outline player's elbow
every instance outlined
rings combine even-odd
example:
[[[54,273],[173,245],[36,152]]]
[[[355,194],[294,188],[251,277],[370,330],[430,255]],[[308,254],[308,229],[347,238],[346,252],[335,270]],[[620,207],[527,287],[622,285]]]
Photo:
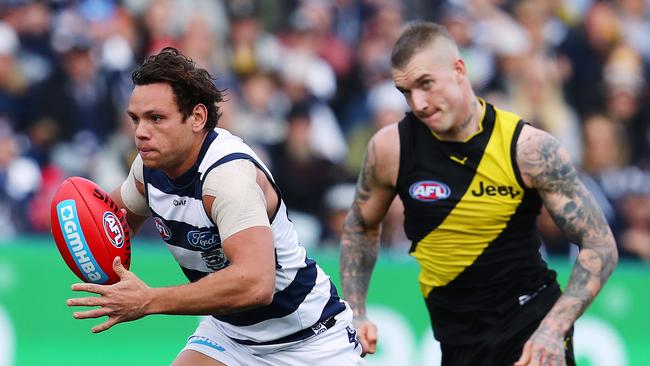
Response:
[[[274,275],[269,275],[265,274],[255,279],[255,283],[252,287],[251,285],[248,296],[249,302],[248,306],[255,307],[265,306],[271,304],[273,300],[275,289],[275,279]]]
[[[606,245],[601,245],[597,247],[591,247],[592,250],[596,252],[601,261],[601,279],[607,279],[611,275],[615,268],[618,263],[619,258],[618,251],[616,243],[613,238],[608,241]]]
[[[273,300],[274,294],[274,292],[272,288],[271,290],[267,290],[259,292],[256,297],[256,302],[258,306],[266,306],[271,304]]]
[[[619,260],[619,256],[617,247],[615,243],[611,246],[611,265],[608,272],[610,272],[607,274],[611,274],[616,266],[617,266]]]

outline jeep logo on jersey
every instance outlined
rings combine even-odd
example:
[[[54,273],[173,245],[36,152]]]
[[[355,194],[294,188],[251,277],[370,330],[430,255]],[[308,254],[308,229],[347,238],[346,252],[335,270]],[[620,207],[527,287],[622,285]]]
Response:
[[[200,249],[205,250],[210,248],[220,243],[220,239],[219,235],[214,233],[211,231],[202,231],[194,230],[188,232],[187,237],[189,244]]]
[[[171,237],[171,231],[166,225],[162,219],[158,217],[154,217],[154,223],[156,228],[163,240],[169,240]]]
[[[478,190],[472,190],[471,192],[474,196],[479,197],[484,195],[491,196],[509,196],[513,199],[521,194],[521,191],[517,190],[515,187],[502,185],[498,186],[486,184],[482,181],[480,181]]]
[[[119,220],[115,214],[110,211],[106,211],[103,215],[103,225],[105,233],[111,244],[117,248],[121,248],[124,244],[124,234],[122,226]]]
[[[448,198],[451,194],[450,188],[445,184],[440,182],[434,181],[420,181],[411,185],[409,189],[409,193],[412,198],[424,202],[431,202],[440,200]]]

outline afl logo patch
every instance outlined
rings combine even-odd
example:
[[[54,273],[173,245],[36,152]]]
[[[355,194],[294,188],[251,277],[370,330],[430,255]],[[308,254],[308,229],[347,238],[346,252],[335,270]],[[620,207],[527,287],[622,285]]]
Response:
[[[419,201],[426,202],[431,202],[446,199],[451,195],[451,191],[449,187],[445,184],[440,182],[434,181],[420,181],[411,185],[409,189],[409,193],[412,198]]]
[[[105,233],[111,244],[117,248],[121,248],[124,244],[124,233],[123,228],[118,218],[114,213],[110,211],[106,211],[103,215],[103,226]]]
[[[171,231],[166,225],[162,219],[158,217],[154,217],[154,223],[156,228],[160,235],[163,240],[169,240],[171,237]]]

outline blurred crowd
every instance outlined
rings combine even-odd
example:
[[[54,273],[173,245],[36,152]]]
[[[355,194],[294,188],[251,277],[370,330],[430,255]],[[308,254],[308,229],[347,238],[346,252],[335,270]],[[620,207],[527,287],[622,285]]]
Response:
[[[211,73],[227,95],[219,125],[244,138],[269,164],[306,246],[337,246],[344,217],[353,199],[355,181],[369,136],[382,126],[399,121],[408,107],[390,80],[390,50],[404,23],[419,18],[443,23],[460,46],[476,93],[501,108],[515,111],[532,124],[553,134],[569,149],[586,184],[598,200],[616,236],[622,255],[650,261],[650,89],[646,80],[650,70],[650,2],[646,0],[410,0],[11,0],[0,0],[0,236],[48,232],[50,199],[62,180],[70,176],[85,176],[110,191],[123,180],[136,153],[125,108],[132,87],[130,73],[143,59],[167,46],[175,46]],[[397,199],[387,216],[381,243],[387,249],[406,253],[409,246],[402,230],[402,206]],[[545,251],[551,255],[573,256],[576,251],[544,211],[538,220]],[[154,230],[145,230],[145,235],[157,235]]]

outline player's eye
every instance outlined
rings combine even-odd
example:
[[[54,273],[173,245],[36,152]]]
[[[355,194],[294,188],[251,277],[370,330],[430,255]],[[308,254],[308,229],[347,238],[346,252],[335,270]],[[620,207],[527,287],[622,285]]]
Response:
[[[163,119],[162,116],[158,115],[152,115],[151,120],[154,122],[159,122]]]
[[[428,79],[424,80],[423,80],[421,84],[421,87],[426,90],[427,89],[431,88],[433,85],[433,81]]]

